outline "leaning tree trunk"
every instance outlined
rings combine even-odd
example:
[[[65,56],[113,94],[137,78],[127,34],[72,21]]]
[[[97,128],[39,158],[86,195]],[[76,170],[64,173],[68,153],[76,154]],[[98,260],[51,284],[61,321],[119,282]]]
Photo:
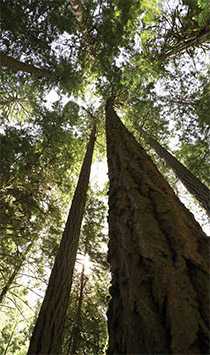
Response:
[[[15,73],[20,71],[24,72],[29,73],[37,77],[47,77],[51,75],[51,72],[47,69],[45,69],[39,68],[31,64],[25,63],[18,60],[12,57],[1,53],[0,56],[0,67],[4,67],[14,72]]]
[[[109,233],[110,237],[108,258],[111,266],[112,284],[110,291],[112,297],[108,309],[109,355],[130,354],[174,354],[187,355],[208,353],[209,347],[210,330],[209,317],[210,312],[209,265],[209,240],[191,214],[178,199],[169,185],[156,168],[151,160],[129,131],[124,127],[113,109],[111,100],[108,100],[106,107],[107,152],[110,183],[109,200]]]
[[[203,46],[201,45],[207,43],[210,41],[210,26],[208,25],[197,31],[188,38],[185,38],[184,35],[179,37],[177,42],[171,49],[167,50],[164,52],[160,53],[159,58],[159,60],[167,60],[173,58],[177,55],[179,55],[185,51],[189,50],[190,48]]]
[[[90,173],[92,159],[96,133],[96,129],[94,125],[90,138],[77,185],[70,210],[61,241],[55,260],[44,299],[41,308],[37,321],[34,328],[28,352],[28,355],[43,354],[60,355],[61,353],[65,317],[68,305],[70,292],[71,288],[73,271],[75,263],[81,226],[85,205]]]
[[[140,131],[145,139],[161,158],[163,158],[168,166],[173,169],[173,170],[176,175],[187,189],[199,202],[202,206],[207,212],[208,216],[210,216],[210,190],[196,177],[183,165],[172,155],[163,147],[152,137],[147,134],[141,127]]]

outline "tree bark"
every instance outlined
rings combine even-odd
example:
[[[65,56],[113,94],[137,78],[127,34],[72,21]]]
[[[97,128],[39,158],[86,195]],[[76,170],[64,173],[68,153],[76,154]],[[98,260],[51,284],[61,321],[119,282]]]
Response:
[[[206,354],[209,350],[210,328],[209,316],[210,312],[209,265],[209,240],[191,214],[178,199],[172,189],[156,168],[141,146],[136,141],[132,135],[123,125],[114,111],[111,100],[108,100],[106,107],[106,127],[108,163],[110,184],[109,197],[109,246],[108,259],[111,265],[112,281],[110,292],[112,297],[108,309],[109,355],[130,354],[174,354],[179,355]]]
[[[83,264],[80,280],[80,286],[78,302],[76,316],[75,318],[73,327],[70,341],[69,346],[68,355],[75,355],[76,353],[76,349],[77,351],[79,346],[80,340],[80,334],[82,325],[81,322],[81,318],[82,306],[84,295],[84,289],[86,282],[84,271],[84,266]]]
[[[173,170],[176,175],[187,189],[198,201],[201,205],[207,212],[207,213],[210,218],[210,191],[207,186],[206,186],[196,177],[183,165],[171,154],[163,147],[152,137],[147,134],[141,127],[140,131],[145,139],[161,158],[163,158],[168,166]]]
[[[16,73],[20,71],[24,72],[29,73],[37,77],[47,77],[51,75],[51,71],[47,69],[42,69],[35,66],[34,65],[25,63],[18,60],[10,56],[0,53],[0,65],[1,67],[5,67],[10,70]]]
[[[58,250],[50,277],[48,285],[38,318],[33,331],[28,352],[28,355],[42,354],[60,355],[61,353],[65,317],[68,305],[72,281],[72,278],[76,257],[82,220],[84,212],[89,179],[96,134],[96,129],[95,126],[92,130],[86,153],[80,173],[79,178],[66,224],[61,242]]]

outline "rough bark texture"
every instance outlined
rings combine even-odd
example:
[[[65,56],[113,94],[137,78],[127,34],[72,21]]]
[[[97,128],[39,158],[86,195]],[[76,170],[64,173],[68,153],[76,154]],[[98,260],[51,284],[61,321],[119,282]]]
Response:
[[[79,178],[66,224],[61,242],[55,260],[44,299],[42,305],[32,336],[28,353],[28,355],[42,354],[59,355],[61,354],[61,350],[65,317],[68,305],[72,281],[73,270],[74,268],[78,246],[80,231],[85,205],[89,179],[96,132],[94,127],[91,134],[86,153],[81,170]]]
[[[141,147],[120,121],[112,107],[109,99],[106,108],[107,152],[110,183],[109,200],[109,233],[110,237],[108,258],[111,266],[112,284],[110,291],[112,297],[108,309],[109,355],[130,354],[151,354],[178,354],[182,355],[207,354],[209,350],[210,329],[209,318],[210,311],[209,266],[209,240],[191,214],[178,199],[173,191]]]
[[[25,63],[18,60],[10,56],[0,53],[0,67],[5,67],[10,70],[16,73],[20,71],[29,73],[37,77],[46,77],[51,75],[51,73],[50,71],[46,69],[42,69],[35,66],[34,65]]]
[[[183,165],[172,155],[163,147],[152,137],[147,134],[142,128],[140,131],[143,135],[146,140],[161,158],[163,158],[168,166],[173,169],[173,170],[176,175],[187,189],[198,201],[207,212],[207,213],[210,218],[210,190],[196,177]]]

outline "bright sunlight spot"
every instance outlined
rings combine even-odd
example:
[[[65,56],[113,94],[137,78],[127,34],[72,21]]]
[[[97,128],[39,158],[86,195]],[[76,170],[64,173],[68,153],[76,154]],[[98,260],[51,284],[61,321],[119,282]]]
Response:
[[[90,176],[91,187],[95,190],[104,186],[108,181],[108,169],[106,161],[105,160],[103,161],[97,161],[93,163],[91,170],[91,178]]]
[[[86,276],[90,274],[92,270],[92,263],[89,255],[88,254],[82,255],[83,254],[78,254],[77,257],[76,268],[77,272],[81,273],[84,266],[84,273]]]

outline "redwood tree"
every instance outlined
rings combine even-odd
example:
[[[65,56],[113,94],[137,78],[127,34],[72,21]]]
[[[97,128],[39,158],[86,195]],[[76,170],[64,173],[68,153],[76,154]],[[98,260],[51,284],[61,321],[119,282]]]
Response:
[[[210,190],[195,176],[182,164],[171,154],[163,147],[152,137],[147,134],[141,127],[140,131],[143,135],[143,136],[149,144],[156,152],[160,157],[164,159],[167,165],[173,170],[176,175],[187,189],[198,201],[207,212],[210,217]]]
[[[106,107],[106,126],[108,163],[110,184],[109,197],[109,261],[111,266],[112,280],[110,291],[112,298],[109,305],[108,314],[108,321],[109,341],[108,354],[152,354],[156,353],[187,354],[203,354],[208,352],[209,348],[210,329],[209,318],[210,311],[209,288],[209,240],[191,214],[178,199],[169,185],[156,168],[151,160],[129,131],[123,126],[113,108],[111,100],[108,100]]]
[[[85,205],[90,173],[93,152],[96,135],[96,128],[94,124],[90,138],[78,181],[65,227],[62,238],[55,260],[44,299],[39,314],[38,318],[33,331],[28,352],[28,355],[43,354],[57,355],[61,354],[61,350],[63,333],[65,317],[68,305],[72,281],[73,270],[75,263],[78,246],[80,231]]]

